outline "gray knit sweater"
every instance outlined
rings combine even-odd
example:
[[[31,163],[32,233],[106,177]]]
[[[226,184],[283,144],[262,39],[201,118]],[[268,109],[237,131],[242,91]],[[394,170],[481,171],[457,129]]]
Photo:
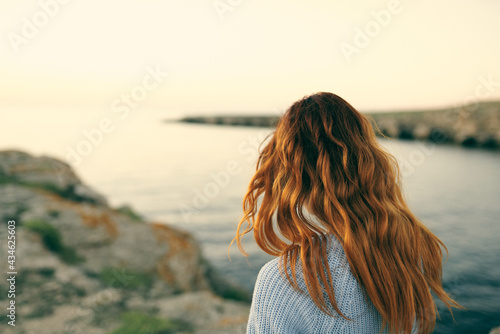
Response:
[[[352,320],[347,320],[338,315],[334,317],[328,316],[317,307],[307,292],[299,260],[297,264],[297,282],[304,294],[297,291],[291,286],[287,279],[280,274],[279,267],[279,258],[274,259],[267,263],[260,271],[255,286],[247,330],[247,334],[274,334],[309,333],[313,334],[322,333],[358,333],[362,334],[381,333],[382,318],[371,302],[365,298],[363,289],[352,274],[344,251],[338,240],[333,236],[328,236],[328,261],[332,275],[334,289],[337,306],[344,315]],[[336,313],[330,304],[330,310],[332,314]],[[416,328],[411,332],[416,334]],[[324,300],[328,300],[326,294]]]

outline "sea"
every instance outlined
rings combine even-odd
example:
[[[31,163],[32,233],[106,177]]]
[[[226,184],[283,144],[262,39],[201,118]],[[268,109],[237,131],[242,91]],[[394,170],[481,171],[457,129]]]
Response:
[[[260,250],[249,233],[243,238],[248,257],[244,257],[235,245],[229,248],[242,214],[242,200],[254,171],[260,145],[273,131],[269,128],[173,123],[173,115],[159,110],[134,112],[122,119],[106,110],[28,109],[5,109],[0,112],[0,149],[16,149],[37,155],[49,155],[70,163],[83,181],[107,197],[112,206],[130,205],[149,221],[167,223],[192,233],[201,243],[203,254],[222,275],[234,283],[252,292],[259,269],[273,257]],[[448,257],[443,263],[443,283],[445,290],[467,310],[453,310],[453,317],[442,304],[438,303],[439,316],[434,333],[488,333],[490,329],[500,325],[500,152],[432,144],[423,142],[380,139],[380,144],[397,158],[402,170],[404,193],[410,207],[423,223],[444,242],[448,250]]]

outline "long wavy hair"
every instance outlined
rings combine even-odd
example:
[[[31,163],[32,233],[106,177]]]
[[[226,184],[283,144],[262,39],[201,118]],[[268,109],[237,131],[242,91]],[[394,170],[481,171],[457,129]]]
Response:
[[[442,288],[442,247],[447,251],[445,246],[410,210],[402,193],[399,169],[396,159],[379,146],[370,120],[337,95],[323,92],[303,98],[292,105],[280,119],[274,133],[260,153],[255,174],[251,181],[243,203],[244,214],[238,225],[235,239],[241,252],[247,256],[242,246],[242,237],[253,230],[256,242],[266,253],[282,257],[281,265],[290,284],[300,291],[296,281],[296,262],[300,259],[307,289],[315,304],[325,313],[335,317],[327,308],[328,301],[338,314],[347,319],[337,306],[325,247],[320,246],[329,234],[333,234],[343,246],[352,274],[362,286],[383,319],[381,331],[385,328],[392,333],[410,333],[415,321],[421,333],[431,332],[435,326],[437,310],[431,291],[448,307],[461,307]],[[304,212],[304,208],[316,217],[316,222]]]

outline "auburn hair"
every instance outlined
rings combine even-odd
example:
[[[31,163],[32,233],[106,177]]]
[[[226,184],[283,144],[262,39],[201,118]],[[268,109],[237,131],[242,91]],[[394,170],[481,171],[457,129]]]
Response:
[[[256,242],[266,253],[281,257],[280,268],[285,268],[284,273],[291,285],[300,292],[296,279],[296,262],[300,259],[307,289],[315,304],[325,313],[335,317],[327,308],[328,301],[338,314],[347,319],[337,306],[325,247],[320,246],[329,234],[333,234],[343,247],[353,275],[364,289],[383,319],[381,331],[385,328],[392,333],[410,333],[416,321],[420,333],[430,333],[435,326],[437,310],[431,291],[448,307],[462,307],[442,289],[442,247],[447,251],[445,246],[410,210],[402,193],[399,169],[396,159],[380,147],[370,120],[336,94],[321,92],[295,102],[279,120],[274,133],[260,153],[256,169],[243,202],[244,215],[238,225],[235,239],[241,252],[247,256],[242,246],[242,237],[253,230]],[[304,211],[304,207],[317,218],[315,223]],[[329,297],[326,301],[323,292]]]

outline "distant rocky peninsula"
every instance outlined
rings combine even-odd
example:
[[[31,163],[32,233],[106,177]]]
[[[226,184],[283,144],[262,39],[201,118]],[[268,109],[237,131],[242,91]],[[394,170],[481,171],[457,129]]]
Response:
[[[483,102],[450,108],[427,110],[388,112],[367,112],[363,114],[372,118],[374,127],[378,129],[377,133],[386,137],[407,140],[425,140],[440,144],[454,144],[466,147],[473,147],[500,150],[500,101],[494,102]],[[274,127],[280,116],[190,116],[178,120],[184,123],[196,123],[220,125],[270,127]]]
[[[0,151],[0,235],[3,278],[0,282],[0,290],[7,293],[0,294],[0,300],[3,307],[3,320],[0,324],[0,333],[46,334],[65,333],[105,334],[186,333],[244,333],[249,312],[249,293],[233,285],[218,275],[202,255],[199,244],[189,233],[163,223],[145,221],[129,207],[114,208],[109,206],[105,198],[83,183],[67,164],[49,157],[36,157],[20,151]],[[16,272],[6,277],[7,272]]]

